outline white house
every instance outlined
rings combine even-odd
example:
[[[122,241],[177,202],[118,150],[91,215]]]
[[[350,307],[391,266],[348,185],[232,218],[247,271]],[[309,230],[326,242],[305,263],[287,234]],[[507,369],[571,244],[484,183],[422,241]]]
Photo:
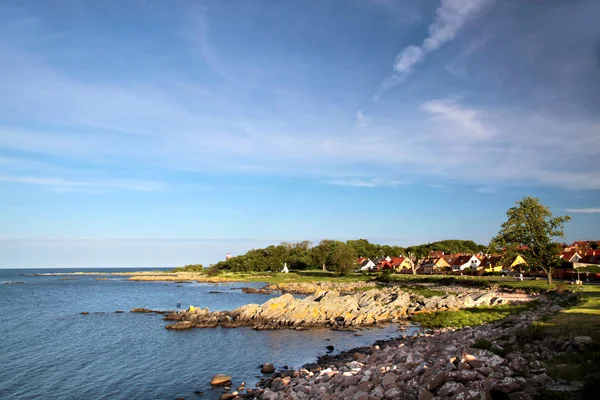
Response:
[[[477,270],[481,262],[476,256],[472,255],[465,255],[457,257],[451,264],[452,271],[463,271],[467,269]]]
[[[358,267],[359,267],[359,271],[368,271],[372,270],[375,266],[375,264],[372,260],[368,259],[361,259],[363,260],[359,260]]]

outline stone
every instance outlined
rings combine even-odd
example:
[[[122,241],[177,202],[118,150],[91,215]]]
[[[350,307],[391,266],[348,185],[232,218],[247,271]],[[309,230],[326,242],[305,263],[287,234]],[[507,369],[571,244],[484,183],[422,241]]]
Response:
[[[474,381],[478,379],[480,375],[475,371],[469,370],[458,370],[460,371],[455,371],[450,373],[451,378],[456,381],[463,383],[468,383],[466,382]]]
[[[440,371],[442,372],[439,372],[435,375],[429,378],[424,382],[423,387],[428,390],[428,391],[433,392],[439,387],[444,384],[447,378],[447,373],[444,371]]]
[[[231,383],[231,376],[226,375],[222,374],[218,374],[214,375],[210,383],[215,386],[223,386],[227,385]]]
[[[438,390],[436,394],[437,396],[442,397],[450,397],[460,389],[463,387],[463,384],[457,382],[451,381],[447,381],[449,382],[444,383]]]
[[[422,387],[418,389],[418,397],[417,395],[418,400],[429,400],[433,399],[434,395],[428,390]]]
[[[479,388],[474,388],[464,387],[457,390],[454,394],[452,398],[458,400],[473,400],[478,399],[485,400],[485,395]]]
[[[387,400],[394,400],[399,398],[399,397],[402,393],[399,388],[395,387],[393,387],[385,391],[385,396],[383,397]]]
[[[509,400],[532,400],[532,396],[525,392],[514,392],[516,393],[512,393],[508,396],[509,398]]]
[[[274,365],[269,363],[263,363],[261,367],[261,373],[273,373],[275,370]]]
[[[398,378],[396,374],[392,372],[388,372],[381,378],[380,383],[385,389],[389,388],[395,384]]]
[[[525,386],[525,380],[521,377],[506,377],[495,384],[492,388],[507,394],[523,390]]]
[[[528,362],[522,357],[517,357],[510,361],[508,367],[520,375],[523,376],[528,372]]]
[[[592,339],[590,336],[577,336],[573,338],[573,341],[582,346],[590,345],[593,344],[593,340]]]

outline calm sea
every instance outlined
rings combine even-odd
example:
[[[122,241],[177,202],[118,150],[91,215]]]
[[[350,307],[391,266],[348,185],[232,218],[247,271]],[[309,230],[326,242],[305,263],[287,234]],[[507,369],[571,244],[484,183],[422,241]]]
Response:
[[[232,375],[234,387],[244,382],[253,387],[260,377],[259,363],[271,362],[277,367],[299,367],[326,353],[326,345],[334,345],[337,351],[370,344],[376,340],[399,336],[395,326],[365,330],[358,337],[351,333],[326,330],[296,331],[255,331],[248,328],[226,329],[222,328],[173,331],[165,329],[166,322],[161,315],[129,313],[132,308],[173,309],[179,300],[186,308],[191,305],[212,310],[232,309],[248,303],[261,303],[274,296],[246,294],[239,289],[244,286],[261,287],[261,283],[231,283],[218,285],[194,283],[132,282],[120,277],[112,277],[107,280],[96,280],[94,276],[68,276],[74,280],[64,280],[65,276],[33,276],[25,274],[71,272],[75,270],[42,269],[0,270],[0,399],[174,399],[180,397],[187,399],[214,399],[220,396],[222,389],[211,389],[209,382],[213,374],[222,373]],[[6,281],[24,284],[2,284]],[[205,392],[201,398],[196,391]],[[123,309],[126,313],[113,313]],[[90,315],[80,315],[85,310]]]

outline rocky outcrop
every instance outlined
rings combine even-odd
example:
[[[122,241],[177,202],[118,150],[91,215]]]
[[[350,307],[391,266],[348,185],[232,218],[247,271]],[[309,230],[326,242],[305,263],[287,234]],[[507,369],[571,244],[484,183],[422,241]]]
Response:
[[[232,377],[227,375],[221,374],[215,374],[211,380],[211,385],[218,386],[224,386],[230,384],[231,382]]]
[[[317,364],[306,365],[300,370],[278,371],[260,384],[262,388],[250,394],[255,398],[272,400],[283,399],[341,399],[362,400],[405,399],[410,400],[433,399],[541,399],[555,392],[575,391],[581,386],[553,381],[548,375],[544,361],[567,352],[583,352],[592,340],[585,337],[577,337],[571,340],[558,340],[527,335],[527,327],[550,312],[551,303],[543,300],[539,307],[496,323],[458,330],[446,329],[426,334],[380,342],[373,346],[356,349],[334,356],[322,356]],[[479,348],[483,345],[491,350]]]
[[[482,305],[492,305],[504,302],[500,292],[479,291],[426,298],[422,296],[413,296],[397,287],[375,289],[342,296],[337,290],[320,290],[312,295],[302,299],[296,299],[289,293],[269,300],[261,305],[250,304],[231,311],[211,312],[207,309],[201,309],[168,314],[164,319],[179,322],[167,326],[168,329],[209,328],[218,326],[229,327],[250,326],[256,329],[280,329],[284,328],[301,329],[312,327],[328,327],[334,329],[350,329],[354,327],[374,325],[379,323],[394,322],[416,313],[443,310],[451,310]],[[528,300],[528,296],[521,299]]]
[[[334,290],[342,294],[351,294],[366,288],[373,288],[377,287],[377,283],[373,282],[326,282],[291,282],[274,284],[270,284],[261,289],[270,293],[275,292],[298,294],[307,295],[311,295],[319,291],[327,291]]]

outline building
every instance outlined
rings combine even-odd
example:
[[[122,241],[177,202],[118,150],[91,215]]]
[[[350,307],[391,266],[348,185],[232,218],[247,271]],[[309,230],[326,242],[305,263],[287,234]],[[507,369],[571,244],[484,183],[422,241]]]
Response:
[[[431,274],[445,272],[450,269],[450,266],[443,257],[431,257],[433,258],[428,258],[422,261],[419,267],[419,273],[426,274]]]
[[[481,262],[478,258],[473,255],[465,255],[457,257],[452,263],[451,266],[453,272],[461,272],[466,270],[470,270],[475,271],[480,267]]]

